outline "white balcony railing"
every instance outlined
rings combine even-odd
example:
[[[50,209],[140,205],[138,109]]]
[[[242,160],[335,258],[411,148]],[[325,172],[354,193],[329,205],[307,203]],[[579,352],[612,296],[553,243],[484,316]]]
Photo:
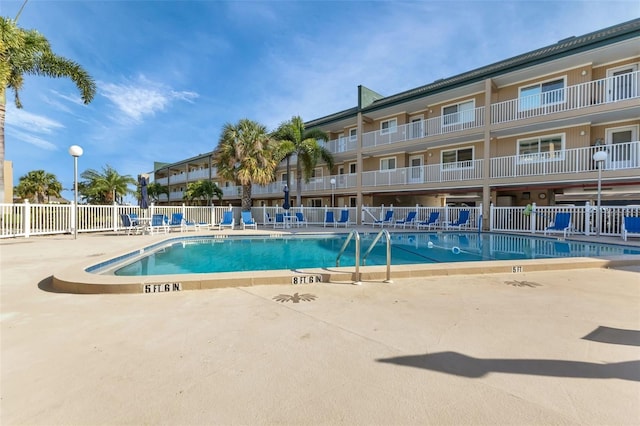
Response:
[[[524,156],[520,155],[501,157],[491,159],[490,178],[499,178],[556,174],[576,173],[593,171],[597,170],[597,164],[592,158],[594,153],[604,149],[608,155],[602,170],[619,170],[640,168],[640,141],[631,142],[609,145],[580,148]]]
[[[346,153],[344,152],[355,151],[357,147],[357,141],[355,138],[345,137],[341,137],[338,139],[329,141],[325,143],[325,148],[333,154]]]
[[[457,181],[468,181],[477,180],[482,178],[482,160],[472,160],[453,163],[430,165],[416,167],[400,168],[391,170],[362,172],[362,185],[366,187],[376,186],[377,187],[385,186],[418,184]]]
[[[385,145],[437,135],[446,134],[480,127],[484,125],[484,107],[479,107],[472,110],[455,113],[414,122],[399,126],[392,129],[380,130],[363,134],[363,148],[368,148]]]
[[[534,95],[522,97],[498,103],[491,105],[491,123],[496,124],[572,110],[610,103],[623,101],[640,97],[640,71],[629,73],[606,78]]]

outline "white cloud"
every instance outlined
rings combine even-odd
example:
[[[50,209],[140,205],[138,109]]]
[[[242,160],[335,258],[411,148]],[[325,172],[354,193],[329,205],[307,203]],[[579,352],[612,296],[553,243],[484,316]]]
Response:
[[[6,110],[6,121],[7,127],[14,127],[31,132],[46,134],[51,134],[54,130],[66,127],[62,124],[49,118],[28,112],[23,109],[18,109],[8,102]]]
[[[40,137],[29,134],[18,130],[13,129],[8,132],[11,136],[17,140],[33,145],[44,150],[51,151],[55,151],[58,149],[56,145]]]
[[[122,112],[130,119],[136,122],[141,122],[145,116],[153,116],[156,112],[165,110],[171,102],[175,100],[191,102],[198,97],[198,93],[187,91],[177,91],[161,83],[154,82],[147,80],[144,76],[140,76],[135,82],[127,82],[118,84],[102,82],[98,82],[100,94],[110,100]]]

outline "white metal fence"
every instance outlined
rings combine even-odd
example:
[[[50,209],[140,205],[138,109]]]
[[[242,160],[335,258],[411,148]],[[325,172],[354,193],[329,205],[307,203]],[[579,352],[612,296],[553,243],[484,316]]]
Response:
[[[490,207],[490,216],[483,221],[490,231],[541,234],[554,220],[557,213],[566,212],[571,214],[570,234],[618,236],[622,235],[623,217],[640,217],[640,206],[602,206],[599,210],[595,205],[569,206],[560,205],[539,207],[535,203],[528,207]],[[169,220],[174,213],[180,213],[188,221],[212,225],[221,222],[224,211],[233,210],[236,226],[240,225],[241,207],[221,206],[151,206],[146,212],[135,206],[103,205],[78,205],[78,232],[118,232],[122,230],[120,215],[135,213],[142,217],[150,217],[154,214],[164,214]],[[432,212],[439,212],[440,223],[457,221],[462,210],[469,210],[469,222],[465,229],[478,230],[482,229],[482,207],[426,207],[420,206],[404,207],[382,206],[364,207],[359,211],[353,207],[293,207],[286,212],[293,216],[301,212],[307,225],[324,226],[328,211],[332,212],[336,221],[340,218],[342,210],[349,210],[349,225],[369,225],[384,218],[388,210],[393,210],[393,217],[388,225],[393,226],[396,221],[405,219],[411,211],[416,211],[416,222],[426,221]],[[23,237],[72,233],[75,227],[73,205],[33,204],[26,202],[22,204],[0,204],[0,238]],[[281,206],[252,207],[252,216],[257,223],[264,226],[273,226],[276,214],[285,212]]]

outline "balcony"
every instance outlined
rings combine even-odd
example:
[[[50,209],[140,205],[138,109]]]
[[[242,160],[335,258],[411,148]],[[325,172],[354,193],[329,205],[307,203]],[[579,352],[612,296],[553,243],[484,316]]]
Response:
[[[640,98],[640,71],[619,75],[533,95],[510,100],[491,105],[491,124],[497,124],[558,113],[583,108]]]
[[[640,141],[589,147],[534,154],[518,155],[494,158],[490,162],[490,178],[509,178],[531,176],[540,176],[552,174],[566,174],[597,171],[597,163],[593,161],[593,154],[598,151],[604,150],[609,154],[602,170],[620,170],[640,168]]]
[[[370,171],[362,173],[362,183],[363,187],[376,187],[420,184],[459,181],[470,181],[482,179],[482,160],[470,160],[444,164],[439,164],[380,171]]]
[[[470,110],[414,122],[388,129],[380,130],[363,134],[362,141],[364,149],[371,148],[433,136],[448,134],[481,127],[484,126],[484,107],[479,107]]]
[[[336,140],[332,140],[325,143],[325,148],[333,154],[339,154],[357,150],[357,141],[355,138],[345,137],[341,137]]]

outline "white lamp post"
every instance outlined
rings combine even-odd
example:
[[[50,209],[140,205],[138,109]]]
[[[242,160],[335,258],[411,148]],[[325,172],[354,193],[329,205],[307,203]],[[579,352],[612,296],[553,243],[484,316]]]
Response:
[[[74,239],[77,239],[78,219],[78,173],[77,169],[78,161],[78,157],[82,156],[83,150],[80,146],[76,145],[72,145],[68,151],[70,155],[74,157],[74,202],[73,221]]]
[[[601,190],[602,170],[604,163],[607,159],[608,155],[606,151],[602,150],[594,153],[592,159],[597,163],[598,173],[597,199],[597,219],[596,224],[598,237],[601,233],[601,216],[602,218],[601,209]]]
[[[334,207],[334,194],[336,182],[336,180],[335,178],[331,178],[330,181],[332,192],[332,201],[331,206]]]

